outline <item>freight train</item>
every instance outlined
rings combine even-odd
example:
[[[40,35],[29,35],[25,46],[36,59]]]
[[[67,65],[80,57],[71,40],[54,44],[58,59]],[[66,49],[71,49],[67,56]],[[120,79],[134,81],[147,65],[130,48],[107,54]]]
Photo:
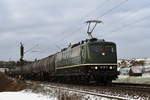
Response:
[[[35,61],[31,63],[21,66],[16,67],[15,69],[12,69],[8,72],[13,76],[17,76],[21,77],[25,79],[31,79],[36,80],[34,79],[43,80],[55,81],[64,82],[77,82],[88,83],[92,82],[103,83],[110,83],[111,81],[116,79],[118,74],[117,67],[117,55],[116,44],[113,42],[109,42],[104,40],[100,40],[95,38],[91,38],[93,39],[88,39],[80,42],[76,44],[71,45],[66,48],[62,49],[61,51],[40,60]]]

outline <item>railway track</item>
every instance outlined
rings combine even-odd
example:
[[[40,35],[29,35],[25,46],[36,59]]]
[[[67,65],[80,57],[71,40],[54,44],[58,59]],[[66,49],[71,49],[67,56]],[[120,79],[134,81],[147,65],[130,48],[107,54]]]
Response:
[[[89,95],[98,96],[111,99],[112,100],[128,100],[128,98],[115,96],[103,94],[92,92],[87,91],[78,89],[74,89],[62,87],[54,86],[49,85],[48,87],[54,88],[57,89],[55,88],[62,90],[70,91],[78,93],[87,95],[88,94]]]
[[[112,86],[116,87],[120,86],[118,87],[126,88],[132,90],[130,89],[135,89],[139,91],[143,91],[148,92],[150,93],[150,84],[144,84],[130,83],[112,83]]]
[[[144,87],[150,87],[150,84],[144,84],[132,83],[122,83],[115,82],[111,83],[114,85],[118,85],[131,86]]]
[[[113,83],[113,84],[109,86],[91,85],[82,85],[68,84],[56,83],[42,82],[38,82],[38,84],[43,84],[43,86],[50,88],[57,89],[63,91],[69,91],[80,94],[96,96],[100,97],[109,98],[111,100],[127,100],[131,99],[150,100],[150,89],[149,85],[146,85],[144,88],[142,84],[135,84],[119,83]]]

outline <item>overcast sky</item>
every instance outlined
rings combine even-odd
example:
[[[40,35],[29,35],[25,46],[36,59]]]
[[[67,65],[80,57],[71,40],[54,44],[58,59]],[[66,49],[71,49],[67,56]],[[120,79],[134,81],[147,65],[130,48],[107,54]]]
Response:
[[[104,39],[108,41],[114,41],[117,45],[118,54],[118,58],[139,58],[150,57],[150,27],[149,29],[150,23],[150,0],[0,0],[0,60],[19,60],[19,42],[23,42],[25,47],[25,51],[29,51],[25,55],[25,59],[30,60],[34,60],[35,58],[39,59],[60,51],[60,49],[65,47],[71,43],[75,43],[87,38],[86,31],[87,27],[84,21],[91,19],[95,19],[102,20],[103,24],[98,25],[92,35],[100,39]],[[35,52],[39,50],[41,52]],[[34,48],[30,50],[33,46]]]

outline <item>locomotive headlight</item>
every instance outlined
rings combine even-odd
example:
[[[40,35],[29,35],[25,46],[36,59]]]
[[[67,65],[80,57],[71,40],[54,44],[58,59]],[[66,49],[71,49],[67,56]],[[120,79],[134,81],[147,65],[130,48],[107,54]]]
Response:
[[[111,66],[108,68],[113,69],[113,67]]]
[[[96,71],[98,68],[96,65],[95,67]]]
[[[103,51],[102,55],[105,56],[106,55]]]

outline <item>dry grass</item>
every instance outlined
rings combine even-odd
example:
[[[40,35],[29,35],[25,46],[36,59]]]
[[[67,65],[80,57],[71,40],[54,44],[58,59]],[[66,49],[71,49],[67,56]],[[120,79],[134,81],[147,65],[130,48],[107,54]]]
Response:
[[[71,94],[72,93],[64,92],[66,93],[61,93],[58,97],[59,100],[82,100],[83,97],[82,96],[75,93]]]
[[[26,88],[26,85],[22,82],[18,80],[13,80],[8,77],[8,76],[3,73],[0,73],[0,92],[9,91],[18,91],[22,90]]]

